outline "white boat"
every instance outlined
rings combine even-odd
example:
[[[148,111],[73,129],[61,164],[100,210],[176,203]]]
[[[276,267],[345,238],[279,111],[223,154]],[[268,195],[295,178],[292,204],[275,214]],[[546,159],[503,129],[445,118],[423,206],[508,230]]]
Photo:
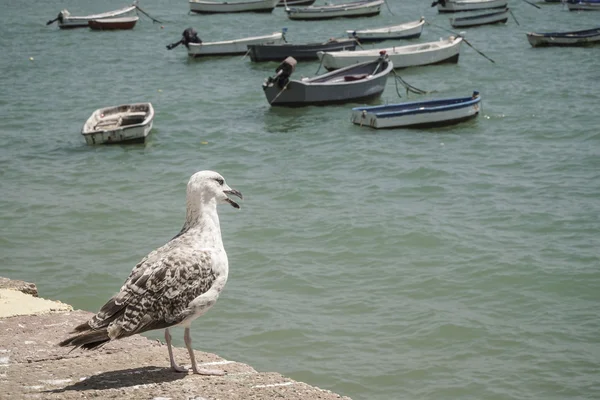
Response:
[[[386,53],[394,65],[394,68],[402,68],[443,63],[454,63],[458,62],[460,48],[463,38],[459,36],[458,37],[450,36],[448,39],[411,45],[390,47],[365,50],[330,52],[318,52],[317,54],[323,65],[327,70],[333,70],[354,64],[376,59],[382,53]]]
[[[502,23],[507,23],[509,10],[507,7],[505,10],[488,13],[467,16],[465,17],[460,17],[450,18],[450,22],[451,26],[456,28],[467,27],[471,27],[491,24]]]
[[[284,43],[284,40],[282,32],[275,32],[269,35],[260,36],[213,42],[192,43],[188,43],[188,55],[191,57],[197,57],[221,55],[242,55],[248,52],[247,45],[262,44],[280,44]]]
[[[229,13],[252,12],[264,12],[268,13],[273,11],[279,1],[280,0],[254,0],[231,2],[217,2],[197,0],[189,0],[190,12],[211,14],[214,13]]]
[[[566,3],[569,11],[600,11],[600,0],[567,0]]]
[[[409,127],[418,128],[446,126],[459,123],[475,117],[479,114],[481,99],[479,92],[474,91],[471,97],[441,99],[366,107],[357,107],[352,109],[351,120],[354,124],[378,129],[385,128],[405,128]]]
[[[296,20],[316,20],[329,19],[341,17],[358,17],[378,15],[385,0],[362,0],[343,4],[331,5],[315,6],[288,8],[285,9],[289,19]]]
[[[143,143],[151,130],[153,125],[154,111],[153,107],[151,103],[134,103],[102,108],[95,110],[85,123],[81,133],[88,144]]]
[[[508,4],[508,0],[437,0],[432,3],[432,6],[436,5],[439,13],[448,12],[475,11],[479,10],[501,8],[506,8]]]
[[[346,32],[349,38],[357,39],[360,42],[374,42],[395,39],[406,39],[417,38],[421,36],[425,20],[423,16],[419,20],[396,25],[378,28],[355,30],[347,30]]]
[[[118,17],[122,17],[133,14],[137,8],[135,4],[115,10],[97,14],[82,16],[72,16],[68,10],[64,9],[60,12],[56,18],[47,22],[46,25],[50,25],[54,22],[58,21],[58,25],[60,29],[81,28],[89,26],[89,20],[95,20],[110,19]]]

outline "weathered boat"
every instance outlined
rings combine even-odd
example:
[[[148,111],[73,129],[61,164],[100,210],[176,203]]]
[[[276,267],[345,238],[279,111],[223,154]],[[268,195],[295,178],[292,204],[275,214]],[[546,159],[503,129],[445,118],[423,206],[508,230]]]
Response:
[[[316,0],[279,0],[279,1],[276,6],[277,7],[298,6],[308,6],[312,5],[315,1]]]
[[[189,6],[191,12],[207,14],[220,13],[230,13],[253,12],[260,12],[269,13],[273,11],[279,0],[253,0],[233,2],[217,2],[198,0],[189,0]]]
[[[323,65],[327,70],[333,70],[355,64],[375,59],[381,52],[385,52],[393,63],[395,68],[403,68],[444,63],[457,63],[459,58],[460,48],[463,38],[459,36],[458,37],[450,36],[448,39],[411,45],[363,50],[334,52],[318,52],[317,54]]]
[[[479,10],[501,8],[506,8],[509,0],[436,0],[431,5],[432,7],[437,5],[438,12],[442,13],[447,12],[476,11]]]
[[[567,6],[570,11],[600,11],[600,0],[567,0],[566,2]]]
[[[46,25],[49,25],[57,21],[60,29],[81,28],[89,26],[89,21],[93,20],[112,19],[110,18],[122,17],[133,14],[137,8],[135,4],[119,9],[102,13],[83,16],[72,16],[68,10],[64,9],[60,12],[56,18],[47,22]]]
[[[275,44],[268,43],[264,44],[247,45],[250,58],[253,62],[268,61],[281,61],[289,56],[301,61],[310,60],[318,60],[317,51],[324,51],[332,52],[339,51],[351,51],[355,50],[357,44],[355,39],[331,39],[325,42],[320,42],[301,44],[293,44],[289,43]]]
[[[508,20],[508,16],[509,10],[507,7],[505,10],[499,11],[461,17],[450,18],[450,22],[451,26],[456,28],[469,27],[473,27],[477,26],[501,23],[506,23]]]
[[[600,44],[600,28],[595,28],[586,30],[559,32],[539,33],[532,33],[534,32],[527,33],[528,40],[532,47],[553,46],[588,46]]]
[[[211,42],[204,42],[197,36],[197,32],[192,28],[188,28],[182,34],[182,39],[179,41],[166,46],[170,50],[181,44],[185,45],[188,50],[188,55],[192,57],[215,56],[245,54],[248,50],[247,45],[269,43],[278,44],[284,42],[283,32],[277,32],[267,35],[243,38],[230,40]]]
[[[154,110],[151,103],[134,103],[102,108],[95,110],[85,123],[81,133],[88,144],[140,143],[144,142],[152,128],[154,116]]]
[[[377,129],[386,128],[433,127],[453,125],[476,117],[480,111],[481,98],[479,92],[474,91],[471,97],[452,98],[384,105],[380,106],[362,107],[353,108],[351,112],[351,121],[355,124]]]
[[[395,39],[408,39],[417,38],[421,36],[425,20],[423,16],[419,20],[396,25],[378,28],[355,30],[346,30],[348,37],[356,39],[363,43],[368,42],[376,42]]]
[[[123,17],[100,19],[93,19],[88,22],[90,29],[95,30],[128,30],[133,29],[139,19],[136,15],[131,17]]]
[[[317,20],[330,19],[342,17],[357,17],[372,16],[380,14],[381,7],[385,1],[383,0],[363,0],[359,1],[335,5],[331,5],[285,8],[289,19],[296,20]]]
[[[271,106],[286,106],[290,107],[368,101],[379,97],[384,91],[388,76],[393,69],[393,65],[386,55],[382,54],[379,58],[311,78],[303,78],[299,80],[290,79],[296,65],[296,60],[289,56],[277,67],[275,76],[267,78],[263,84],[264,94]]]

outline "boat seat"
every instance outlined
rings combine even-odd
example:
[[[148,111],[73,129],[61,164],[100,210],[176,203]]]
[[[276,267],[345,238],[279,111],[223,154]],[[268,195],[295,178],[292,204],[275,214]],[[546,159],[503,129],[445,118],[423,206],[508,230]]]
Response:
[[[345,75],[344,77],[344,81],[355,81],[359,80],[364,79],[369,75],[367,74],[360,74],[358,75]]]
[[[122,120],[120,125],[130,125],[142,123],[145,119],[146,117],[146,113],[144,112],[134,112],[136,113],[132,113],[126,114],[122,116]]]

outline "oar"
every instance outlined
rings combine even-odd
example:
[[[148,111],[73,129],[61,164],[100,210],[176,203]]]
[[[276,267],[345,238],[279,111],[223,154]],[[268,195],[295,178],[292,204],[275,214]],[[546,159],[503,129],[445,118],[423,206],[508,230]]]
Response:
[[[135,5],[136,9],[143,13],[145,15],[153,21],[153,22],[162,23],[162,22],[156,19],[155,19],[148,14],[139,7],[140,6]]]
[[[478,53],[493,63],[495,63],[496,62],[477,49],[463,36],[457,33],[437,25],[430,22],[426,22],[426,24],[433,26],[450,33],[458,37],[461,37],[465,43]]]
[[[518,21],[513,13],[511,9],[508,9],[511,15],[515,21],[518,26],[520,26],[519,22]]]
[[[533,6],[538,9],[540,9],[542,8],[537,5],[527,0],[522,0],[525,2]]]

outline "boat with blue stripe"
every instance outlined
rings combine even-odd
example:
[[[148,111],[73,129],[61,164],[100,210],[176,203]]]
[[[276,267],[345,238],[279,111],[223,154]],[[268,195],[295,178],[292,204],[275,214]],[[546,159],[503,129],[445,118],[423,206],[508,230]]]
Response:
[[[352,109],[351,119],[354,124],[378,129],[385,128],[403,128],[408,127],[415,128],[434,127],[452,125],[474,118],[479,114],[481,105],[481,97],[478,91],[474,91],[471,97],[460,97],[414,102],[409,102],[379,106],[357,107]]]

